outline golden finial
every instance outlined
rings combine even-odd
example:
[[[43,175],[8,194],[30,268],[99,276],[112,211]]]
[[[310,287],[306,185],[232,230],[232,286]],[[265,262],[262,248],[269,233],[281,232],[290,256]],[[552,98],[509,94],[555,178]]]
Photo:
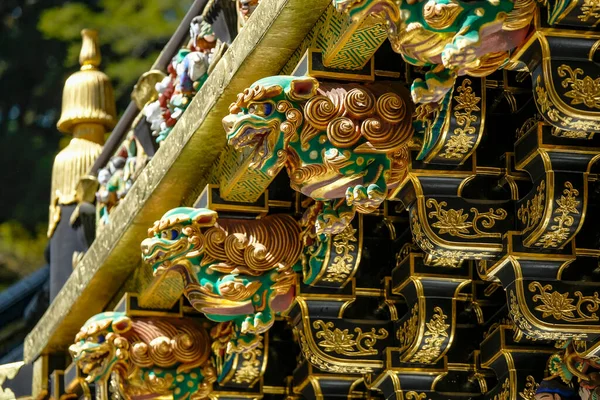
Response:
[[[83,41],[79,59],[82,68],[70,76],[65,83],[63,94],[62,112],[57,127],[61,132],[74,135],[71,141],[56,157],[53,165],[49,228],[48,235],[52,235],[61,218],[61,206],[81,201],[77,195],[77,188],[81,179],[86,176],[94,162],[101,152],[106,131],[112,129],[116,122],[116,108],[112,86],[108,76],[98,69],[101,59],[98,43],[98,35],[96,31],[86,29],[81,32]]]
[[[105,131],[113,128],[116,122],[116,111],[113,88],[107,75],[98,70],[101,58],[96,31],[84,29],[82,33],[83,43],[79,59],[82,69],[72,74],[65,83],[63,94],[62,113],[57,125],[59,131],[77,136],[75,131],[78,126],[83,124],[89,128],[89,124],[99,125]]]
[[[101,56],[98,44],[98,32],[94,30],[88,29],[83,29],[81,33],[83,40],[82,47],[80,52],[79,61],[82,71],[88,69],[95,69],[99,67],[101,60]]]

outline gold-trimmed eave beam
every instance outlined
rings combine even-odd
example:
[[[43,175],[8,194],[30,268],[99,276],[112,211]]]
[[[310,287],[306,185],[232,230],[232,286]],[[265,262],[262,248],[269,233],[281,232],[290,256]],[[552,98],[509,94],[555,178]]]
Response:
[[[64,350],[87,319],[103,309],[138,265],[140,258],[139,242],[146,236],[146,229],[168,209],[182,205],[191,205],[205,184],[209,169],[224,147],[226,142],[220,119],[228,113],[228,107],[237,94],[261,77],[277,74],[282,68],[328,5],[331,0],[262,0],[252,18],[221,60],[172,131],[169,138],[144,170],[114,213],[110,227],[99,232],[94,242],[48,310],[26,338],[24,353],[25,362],[31,362],[41,354]]]

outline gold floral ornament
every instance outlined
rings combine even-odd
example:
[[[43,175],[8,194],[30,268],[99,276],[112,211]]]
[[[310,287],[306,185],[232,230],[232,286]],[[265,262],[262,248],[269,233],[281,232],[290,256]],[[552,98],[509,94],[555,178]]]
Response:
[[[536,391],[539,386],[539,384],[535,382],[535,380],[532,375],[528,375],[526,378],[526,382],[525,387],[523,391],[519,393],[520,398],[524,400],[535,400],[535,395]]]
[[[475,137],[470,135],[474,135],[477,129],[470,124],[477,122],[477,116],[471,113],[482,111],[478,105],[482,98],[477,97],[470,86],[471,82],[469,79],[465,79],[457,90],[459,94],[453,98],[458,103],[454,108],[454,114],[458,127],[454,129],[453,134],[445,145],[444,153],[440,154],[441,157],[450,159],[454,158],[459,159],[464,157],[474,145]]]
[[[591,18],[596,20],[594,27],[600,22],[600,0],[584,0],[584,1],[581,7],[581,14],[577,18],[583,22],[587,22]]]
[[[573,139],[585,139],[589,140],[593,139],[594,134],[595,132],[578,131],[570,130],[563,130],[553,127],[551,134],[552,136],[557,137]]]
[[[559,224],[550,226],[551,231],[545,233],[535,244],[537,246],[542,246],[544,249],[549,247],[556,248],[568,239],[571,233],[570,227],[574,224],[574,214],[580,214],[577,208],[581,202],[577,198],[579,191],[573,188],[573,185],[567,181],[564,185],[566,189],[563,190],[563,194],[556,200],[557,208],[554,212],[554,214],[560,214],[553,219],[553,220]]]
[[[411,358],[410,362],[414,362],[426,364],[436,363],[441,353],[441,347],[446,339],[449,337],[448,330],[451,326],[444,322],[448,318],[440,307],[434,307],[434,314],[430,321],[426,323],[425,340],[425,345],[421,347],[419,351]]]
[[[572,303],[576,300],[571,298],[569,292],[561,293],[557,291],[552,291],[553,287],[549,284],[543,285],[536,281],[530,283],[528,287],[530,292],[535,292],[539,290],[539,294],[534,295],[532,299],[534,303],[541,301],[543,305],[538,305],[534,310],[542,312],[542,317],[546,318],[550,316],[557,320],[563,320],[569,322],[591,322],[598,321],[599,319],[596,313],[600,306],[600,298],[597,292],[590,296],[584,296],[581,291],[577,291],[573,294],[577,297],[577,304]]]
[[[411,228],[413,239],[418,246],[425,252],[427,256],[425,260],[425,265],[458,268],[461,264],[463,259],[472,258],[481,258],[488,257],[492,254],[488,252],[481,252],[475,253],[462,251],[437,249],[431,241],[427,237],[423,231],[423,229],[416,215],[413,215],[411,224]]]
[[[414,391],[409,391],[408,393],[407,391],[405,398],[408,400],[425,400],[427,397],[428,396],[424,393],[418,393]]]
[[[570,76],[561,82],[562,86],[566,88],[570,86],[571,90],[565,93],[565,96],[572,99],[570,104],[574,105],[583,104],[587,107],[590,108],[600,109],[600,77],[594,79],[589,76],[584,76],[582,80],[577,76],[585,73],[580,67],[573,70],[570,66],[563,64],[558,69],[558,76],[563,77]]]
[[[341,232],[333,237],[333,242],[334,250],[336,254],[331,264],[327,268],[326,275],[323,279],[324,282],[339,283],[344,282],[352,272],[354,267],[354,256],[350,253],[355,250],[356,246],[354,243],[357,242],[356,234],[357,230],[350,225]]]
[[[261,357],[263,353],[263,346],[262,342],[259,342],[258,346],[250,350],[245,352],[237,356],[243,358],[242,364],[241,368],[237,369],[232,382],[239,384],[250,384],[255,381],[259,377],[261,370],[261,359],[258,357]]]
[[[400,329],[398,329],[397,334],[397,338],[399,342],[399,346],[401,350],[406,348],[413,342],[416,337],[418,328],[418,303],[415,303],[411,311],[411,316],[406,320],[404,322]]]
[[[536,189],[536,194],[532,199],[528,200],[524,206],[522,203],[518,211],[517,216],[525,226],[522,232],[523,235],[533,229],[541,219],[543,215],[544,207],[545,191],[546,185],[543,179]]]
[[[373,348],[377,341],[388,337],[388,332],[382,328],[376,331],[374,327],[368,332],[363,333],[361,328],[356,327],[354,330],[355,334],[351,334],[348,329],[341,330],[335,327],[333,322],[326,323],[322,320],[313,321],[313,327],[320,330],[315,333],[316,338],[323,339],[316,344],[326,352],[331,352],[348,356],[368,356],[378,354],[378,350]]]
[[[509,400],[510,398],[510,382],[508,378],[506,378],[502,385],[501,389],[493,398],[493,400]]]
[[[443,209],[447,206],[447,202],[439,202],[434,199],[428,199],[426,203],[427,208],[435,208],[435,211],[429,212],[428,217],[438,219],[431,226],[438,229],[439,234],[450,234],[448,235],[464,238],[497,238],[502,235],[499,233],[490,233],[482,230],[478,227],[479,222],[484,229],[489,229],[494,226],[496,220],[504,220],[508,214],[502,207],[495,210],[490,208],[488,212],[481,213],[475,208],[469,209],[473,214],[472,220],[469,220],[471,215],[467,213],[462,209],[457,210],[453,209]]]

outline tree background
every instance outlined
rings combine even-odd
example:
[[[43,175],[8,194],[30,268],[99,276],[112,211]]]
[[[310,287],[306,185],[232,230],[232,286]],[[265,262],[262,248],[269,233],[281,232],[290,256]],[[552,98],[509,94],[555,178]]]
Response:
[[[46,235],[52,163],[57,152],[68,143],[69,138],[57,132],[56,123],[60,115],[62,87],[67,77],[78,68],[78,58],[81,42],[80,32],[84,27],[99,30],[102,58],[102,70],[108,74],[114,84],[118,110],[124,110],[130,99],[130,91],[140,75],[149,69],[191,5],[192,0],[98,0],[94,1],[28,0],[1,0],[0,5],[0,168],[2,172],[2,187],[0,199],[0,289],[45,264],[43,253],[47,240]]]

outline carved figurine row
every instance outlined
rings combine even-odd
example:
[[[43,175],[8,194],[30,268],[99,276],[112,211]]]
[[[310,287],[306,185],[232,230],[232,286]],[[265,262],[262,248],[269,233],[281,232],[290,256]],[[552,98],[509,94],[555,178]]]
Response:
[[[186,47],[179,50],[167,68],[167,76],[155,85],[155,89],[158,94],[158,99],[145,105],[142,111],[150,125],[153,134],[159,144],[165,140],[179,119],[207,78],[210,72],[219,60],[228,46],[217,39],[210,25],[199,15],[193,19],[190,26],[190,40]]]

